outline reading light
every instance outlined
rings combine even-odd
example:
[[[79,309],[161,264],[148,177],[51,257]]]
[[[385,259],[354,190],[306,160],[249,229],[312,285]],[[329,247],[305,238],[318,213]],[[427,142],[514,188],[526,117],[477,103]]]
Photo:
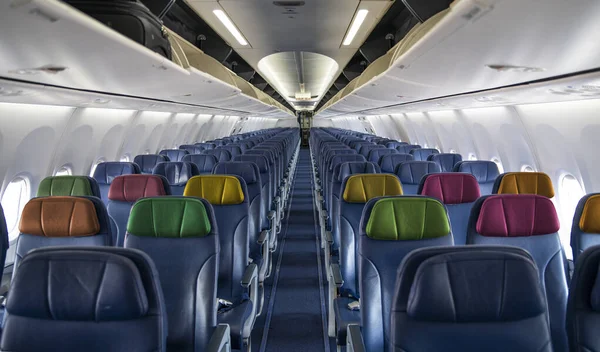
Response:
[[[349,30],[343,42],[343,45],[347,46],[351,44],[358,31],[365,19],[369,11],[365,9],[360,9],[356,14]]]
[[[234,24],[230,19],[225,13],[224,11],[218,9],[213,11],[213,12],[217,17],[234,37],[238,42],[239,44],[243,46],[248,45],[248,43]]]

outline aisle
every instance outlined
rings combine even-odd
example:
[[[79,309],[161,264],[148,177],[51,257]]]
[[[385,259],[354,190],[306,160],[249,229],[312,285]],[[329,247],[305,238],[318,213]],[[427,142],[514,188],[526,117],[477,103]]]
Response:
[[[253,351],[263,352],[300,351],[330,351],[329,342],[324,325],[326,284],[323,280],[321,269],[322,259],[318,245],[316,220],[311,181],[310,158],[308,149],[302,149],[299,156],[289,213],[281,231],[280,247],[274,258],[275,272],[266,284],[267,298],[265,311],[257,321],[253,334]],[[274,300],[269,299],[273,296]]]

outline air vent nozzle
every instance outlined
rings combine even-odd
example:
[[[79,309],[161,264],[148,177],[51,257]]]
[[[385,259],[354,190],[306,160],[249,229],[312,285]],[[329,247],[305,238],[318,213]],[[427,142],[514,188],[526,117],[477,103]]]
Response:
[[[273,1],[273,3],[275,6],[286,7],[298,7],[303,6],[305,5],[305,1],[295,1],[291,0],[293,1]]]

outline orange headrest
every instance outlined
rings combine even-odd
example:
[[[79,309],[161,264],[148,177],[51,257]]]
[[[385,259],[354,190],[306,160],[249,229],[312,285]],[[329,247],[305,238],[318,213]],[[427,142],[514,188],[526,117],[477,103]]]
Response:
[[[94,203],[88,199],[75,197],[68,197],[49,197],[35,198],[29,201],[24,207],[19,227],[20,233],[49,237],[76,237],[96,235],[100,230],[100,226]]]

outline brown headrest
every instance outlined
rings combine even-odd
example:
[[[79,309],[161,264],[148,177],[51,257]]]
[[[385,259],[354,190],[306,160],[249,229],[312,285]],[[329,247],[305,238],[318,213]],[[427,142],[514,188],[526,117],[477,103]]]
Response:
[[[35,198],[29,201],[24,207],[19,227],[20,233],[49,237],[76,237],[96,235],[100,230],[100,226],[95,207],[92,201],[84,198],[70,197],[60,197],[49,197]]]

